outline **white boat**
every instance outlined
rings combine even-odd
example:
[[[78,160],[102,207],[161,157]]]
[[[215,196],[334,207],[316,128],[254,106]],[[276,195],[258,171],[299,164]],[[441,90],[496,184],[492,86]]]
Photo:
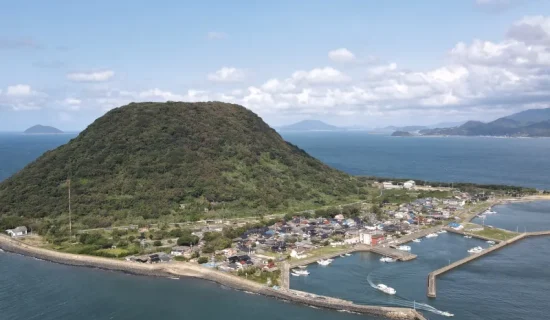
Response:
[[[410,246],[402,245],[400,246],[398,246],[397,249],[403,251],[411,251],[411,247]]]
[[[438,234],[448,233],[447,232],[446,230],[441,230],[437,232],[439,233]]]
[[[454,314],[447,312],[441,312],[440,314],[447,317],[453,317],[454,315]]]
[[[425,238],[429,238],[438,237],[438,234],[436,233],[431,233],[427,235],[426,234]]]
[[[294,269],[293,268],[292,273],[294,273],[298,275],[302,275],[306,276],[310,274],[310,272],[306,270]]]
[[[332,263],[332,259],[328,259],[324,260],[322,259],[317,261],[318,264],[323,266],[327,266]]]
[[[421,239],[413,239],[415,240],[411,240],[416,243],[420,243],[421,241]]]
[[[498,212],[493,211],[489,209],[484,212],[482,213],[485,215],[497,214],[496,213]]]
[[[349,256],[348,257],[352,255],[349,253],[345,253],[345,256]]]
[[[471,239],[472,237],[473,236],[465,235],[464,238]]]
[[[379,259],[381,260],[379,261],[384,262],[395,262],[395,260],[389,257],[383,257]]]
[[[342,258],[346,256],[343,254],[341,254],[340,257],[342,257]]]
[[[383,284],[379,284],[375,287],[379,290],[385,293],[390,295],[394,295],[396,294],[396,290]]]
[[[302,266],[298,266],[298,268],[302,269],[306,269],[308,267],[304,265],[300,265]]]
[[[479,246],[472,248],[468,250],[468,253],[475,254],[479,253],[483,251],[483,248]]]
[[[298,277],[301,276],[305,276],[305,275],[294,273],[296,272],[291,272],[291,275],[294,276]]]
[[[487,243],[491,245],[497,244],[495,243],[497,242],[490,240],[485,243]]]

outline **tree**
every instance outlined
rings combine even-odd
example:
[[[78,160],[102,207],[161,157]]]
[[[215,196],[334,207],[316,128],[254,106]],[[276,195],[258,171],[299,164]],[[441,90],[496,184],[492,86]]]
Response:
[[[204,264],[208,262],[208,258],[203,256],[204,257],[199,257],[197,261],[200,264]]]
[[[159,240],[155,240],[157,241],[154,241],[153,245],[157,247],[162,246],[162,242]]]
[[[189,231],[188,230],[184,232],[183,233],[179,239],[178,237],[177,244],[181,246],[185,246],[196,245],[199,241],[199,237],[198,237],[194,235]]]

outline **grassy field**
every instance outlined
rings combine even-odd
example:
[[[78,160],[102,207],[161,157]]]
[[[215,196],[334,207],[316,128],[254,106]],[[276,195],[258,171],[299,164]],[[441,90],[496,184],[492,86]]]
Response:
[[[482,231],[477,231],[469,232],[476,235],[477,235],[486,237],[498,240],[508,240],[518,235],[517,233],[497,228],[484,227]],[[468,224],[468,225],[465,230],[466,231],[468,232],[468,228],[469,229],[477,227],[483,227],[479,225],[473,224]]]

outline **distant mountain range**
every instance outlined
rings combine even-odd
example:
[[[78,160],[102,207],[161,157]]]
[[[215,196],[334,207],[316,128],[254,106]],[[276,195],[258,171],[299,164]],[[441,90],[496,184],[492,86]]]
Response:
[[[544,109],[531,109],[497,119],[491,122],[486,123],[478,121],[468,121],[462,125],[450,128],[441,128],[420,130],[420,134],[428,136],[441,135],[466,136],[500,136],[523,137],[550,137],[550,108]]]
[[[64,132],[54,127],[48,126],[38,125],[34,125],[36,126],[31,127],[24,131],[25,134],[59,134]]]
[[[377,132],[386,133],[391,133],[396,131],[411,132],[419,131],[423,130],[439,128],[447,128],[459,126],[465,122],[444,122],[436,124],[427,126],[413,126],[415,125],[407,126],[390,126],[379,128],[375,128],[371,131]]]
[[[278,130],[285,131],[333,131],[346,130],[343,128],[328,124],[322,121],[318,120],[304,120],[290,125],[279,127]]]

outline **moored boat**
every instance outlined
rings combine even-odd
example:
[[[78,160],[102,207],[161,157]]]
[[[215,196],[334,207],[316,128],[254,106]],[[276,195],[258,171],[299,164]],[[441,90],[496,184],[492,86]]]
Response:
[[[415,240],[411,240],[416,243],[420,243],[421,241],[421,239],[413,239]]]
[[[426,234],[425,238],[429,238],[438,237],[438,234],[436,233],[431,233],[427,235]]]
[[[468,250],[468,253],[476,254],[482,252],[483,250],[483,248],[479,246],[472,248]]]
[[[333,260],[331,259],[322,259],[317,261],[318,264],[323,266],[327,266],[332,263]]]
[[[310,272],[306,270],[294,269],[290,272],[297,274],[298,275],[306,276],[310,274]]]
[[[400,246],[398,246],[397,249],[403,251],[411,251],[411,247],[410,246],[402,245]]]
[[[395,260],[393,258],[389,257],[384,257],[380,258],[380,261],[383,262],[395,262]]]

